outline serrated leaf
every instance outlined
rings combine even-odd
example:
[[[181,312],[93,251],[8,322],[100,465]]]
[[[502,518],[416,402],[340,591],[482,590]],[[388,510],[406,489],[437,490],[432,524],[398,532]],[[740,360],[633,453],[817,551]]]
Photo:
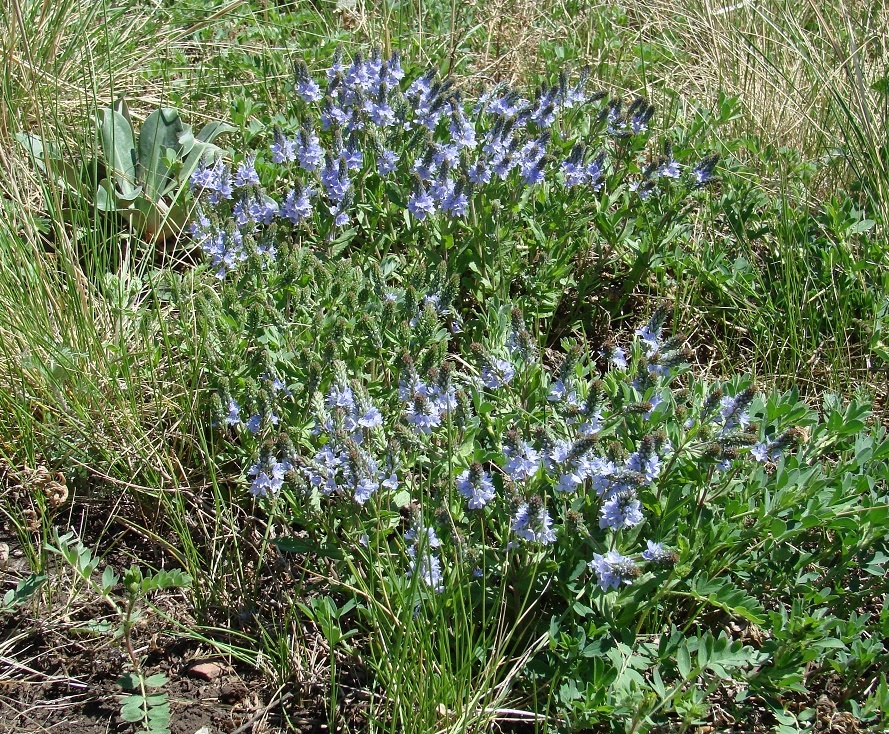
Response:
[[[145,678],[144,685],[149,688],[158,688],[164,686],[169,682],[169,678],[165,674],[159,673]],[[156,694],[159,695],[167,695],[165,694]]]

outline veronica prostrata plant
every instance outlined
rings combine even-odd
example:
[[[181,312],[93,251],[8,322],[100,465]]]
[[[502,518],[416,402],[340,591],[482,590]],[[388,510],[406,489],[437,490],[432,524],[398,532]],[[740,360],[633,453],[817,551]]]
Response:
[[[878,475],[889,447],[882,432],[856,439],[871,447],[867,462],[824,463],[845,440],[836,434],[840,418],[823,423],[792,394],[765,398],[748,379],[735,378],[716,384],[696,378],[688,366],[695,356],[682,337],[666,331],[667,309],[659,310],[632,335],[595,346],[578,339],[562,344],[557,361],[544,360],[540,344],[546,337],[515,308],[491,302],[488,312],[470,320],[457,317],[457,283],[442,270],[386,259],[325,261],[285,236],[274,262],[258,252],[222,283],[213,419],[226,462],[238,461],[242,496],[277,528],[270,542],[283,551],[323,559],[342,598],[356,601],[354,624],[374,638],[385,615],[433,615],[438,630],[463,624],[511,632],[484,639],[509,657],[534,647],[512,694],[520,700],[536,687],[579,726],[619,714],[643,724],[705,707],[704,700],[723,680],[736,680],[758,695],[772,695],[793,665],[783,644],[754,646],[740,631],[774,624],[761,583],[802,584],[778,569],[789,538],[805,538],[820,521],[853,513],[863,521],[854,542],[834,548],[841,557],[878,557],[886,486],[853,478]],[[736,634],[709,632],[714,617],[736,620]],[[713,655],[698,666],[676,661],[677,655]],[[446,648],[460,643],[450,634],[434,632]],[[815,558],[810,552],[792,559],[800,570]],[[663,690],[636,670],[657,671]],[[381,682],[395,674],[383,665],[375,670]],[[852,421],[848,426],[857,436],[865,424]],[[660,645],[645,640],[666,630]]]
[[[628,257],[624,291],[630,292],[653,262],[656,250],[677,233],[692,192],[710,182],[717,159],[713,154],[686,163],[693,153],[687,146],[676,152],[669,138],[658,144],[650,135],[654,106],[641,97],[628,104],[588,89],[588,71],[571,81],[564,73],[554,85],[543,84],[529,97],[502,85],[487,90],[470,103],[452,79],[438,80],[433,69],[408,83],[397,54],[385,59],[376,51],[366,59],[357,54],[349,64],[338,55],[322,88],[301,60],[295,66],[292,108],[278,117],[268,135],[268,148],[251,152],[233,169],[221,159],[196,171],[191,180],[203,208],[191,231],[222,277],[245,259],[251,246],[243,242],[274,223],[301,238],[328,242],[334,253],[348,245],[379,256],[416,249],[430,250],[464,276],[464,287],[480,302],[488,296],[533,301],[535,313],[554,313],[567,285],[580,288],[579,300],[596,284],[575,273],[576,261],[596,252],[598,260],[616,264]]]
[[[202,207],[192,232],[208,255],[212,277],[197,307],[209,327],[209,413],[221,466],[245,510],[264,518],[266,548],[275,547],[306,580],[321,576],[351,636],[385,699],[371,707],[380,727],[440,730],[442,716],[454,727],[497,720],[505,702],[556,713],[566,730],[607,723],[633,733],[671,722],[686,728],[706,714],[709,698],[731,683],[741,707],[764,701],[781,724],[784,689],[847,664],[870,677],[887,655],[881,644],[864,645],[865,625],[817,648],[801,643],[796,618],[839,619],[851,586],[858,604],[873,606],[880,598],[874,586],[837,576],[864,563],[879,569],[886,542],[886,433],[866,425],[867,406],[825,404],[822,418],[791,393],[765,396],[744,376],[712,383],[694,375],[695,354],[685,338],[668,330],[668,308],[657,309],[635,332],[593,342],[578,328],[562,341],[547,331],[553,306],[545,291],[483,284],[487,273],[521,281],[515,270],[558,255],[555,246],[486,265],[491,237],[484,217],[505,203],[532,219],[555,190],[559,208],[587,213],[606,242],[639,225],[639,238],[679,221],[689,193],[709,182],[716,159],[680,165],[669,144],[646,164],[650,104],[608,102],[562,80],[528,100],[505,88],[487,93],[469,112],[449,81],[426,74],[402,89],[399,60],[374,56],[330,69],[326,94],[300,64],[294,80],[299,112],[291,130],[275,130],[268,153],[250,153],[233,171],[220,159],[196,171],[191,181]],[[863,690],[861,714],[875,719],[884,699]],[[652,248],[640,247],[630,280],[652,267]],[[431,689],[430,665],[440,681],[449,670],[455,686]],[[603,144],[594,154],[571,134],[577,130]],[[540,277],[564,288],[572,268]],[[522,226],[518,218],[496,224],[507,238]],[[416,706],[418,694],[438,698],[428,710]],[[483,287],[468,286],[464,273],[475,272]],[[256,589],[254,614],[263,611],[261,588]],[[816,579],[835,590],[814,593]]]

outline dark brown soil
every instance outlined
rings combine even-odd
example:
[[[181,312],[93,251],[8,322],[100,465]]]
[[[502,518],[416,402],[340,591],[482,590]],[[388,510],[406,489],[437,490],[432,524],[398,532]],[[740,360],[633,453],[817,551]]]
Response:
[[[119,646],[97,638],[81,639],[73,627],[42,630],[40,620],[19,619],[0,629],[0,734],[51,732],[58,734],[102,734],[139,731],[120,717],[120,697],[125,693],[116,680],[132,668],[128,657]],[[171,704],[171,730],[173,734],[231,734],[236,731],[274,733],[286,731],[320,732],[321,721],[292,705],[293,696],[285,697],[270,688],[262,675],[249,667],[219,657],[195,642],[155,633],[147,635],[141,630],[137,649],[145,651],[145,674],[165,673],[170,680],[163,688]],[[191,670],[196,660],[217,663],[219,675],[208,681]]]

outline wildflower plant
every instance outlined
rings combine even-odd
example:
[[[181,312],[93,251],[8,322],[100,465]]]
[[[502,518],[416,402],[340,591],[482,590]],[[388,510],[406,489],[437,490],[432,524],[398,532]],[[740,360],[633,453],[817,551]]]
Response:
[[[653,105],[641,97],[628,104],[590,88],[586,69],[574,80],[566,75],[526,96],[501,85],[485,91],[473,102],[449,79],[439,79],[433,69],[410,80],[397,53],[386,59],[376,52],[347,61],[338,54],[323,80],[314,78],[304,61],[296,64],[293,105],[268,128],[266,146],[232,165],[219,158],[195,170],[190,183],[200,206],[191,231],[222,278],[245,260],[272,224],[297,237],[327,241],[334,252],[348,245],[375,256],[432,248],[433,258],[449,262],[456,273],[475,274],[464,283],[479,302],[494,294],[502,300],[514,299],[516,287],[539,311],[555,312],[560,296],[552,284],[561,283],[586,290],[594,286],[573,272],[593,246],[613,267],[629,259],[628,291],[656,260],[656,251],[679,232],[695,190],[710,183],[718,157],[696,158],[688,146],[677,151],[669,139],[660,144],[652,135]],[[542,247],[545,239],[558,240],[558,246]],[[591,243],[589,229],[598,233]]]
[[[199,209],[192,233],[208,256],[211,277],[196,309],[206,317],[211,386],[208,412],[220,465],[232,468],[234,493],[249,511],[264,516],[277,552],[316,560],[363,632],[377,684],[387,690],[424,681],[411,645],[423,645],[442,671],[451,663],[486,682],[484,698],[454,701],[484,719],[495,696],[514,695],[526,703],[539,690],[573,727],[625,719],[633,732],[686,716],[728,679],[752,697],[778,695],[805,652],[795,647],[786,607],[759,590],[777,582],[795,590],[797,603],[814,616],[843,603],[840,592],[810,595],[812,543],[829,542],[838,559],[865,558],[878,565],[886,540],[880,529],[887,498],[884,480],[889,444],[880,429],[863,436],[866,406],[825,405],[823,421],[793,393],[767,396],[746,376],[711,382],[694,374],[695,349],[669,322],[669,308],[657,308],[633,331],[598,344],[577,328],[559,344],[553,336],[555,302],[518,273],[558,252],[528,249],[514,262],[489,262],[488,242],[516,232],[492,213],[518,207],[532,222],[561,208],[612,241],[620,227],[674,227],[694,192],[712,179],[715,157],[685,163],[669,143],[651,156],[648,133],[654,110],[644,99],[627,104],[588,92],[584,79],[542,87],[529,99],[506,87],[489,90],[472,106],[432,72],[407,82],[398,57],[336,60],[323,85],[302,65],[297,66],[295,124],[273,130],[267,150],[249,154],[231,169],[220,158],[191,177]],[[576,249],[540,279],[566,286]],[[410,696],[382,717],[416,725]],[[651,239],[627,275],[641,278],[654,261]],[[774,645],[738,633],[768,625],[775,633]],[[865,528],[854,540],[836,540],[852,516]],[[507,679],[498,677],[505,660],[522,662]],[[826,669],[840,659],[826,651],[817,659]],[[860,588],[860,603],[874,604],[872,588]],[[474,273],[482,287],[467,287],[464,273]],[[823,521],[834,535],[815,537]],[[714,636],[715,623],[735,625]]]
[[[823,498],[820,513],[830,506],[828,469],[819,469],[814,416],[793,395],[765,398],[749,380],[737,378],[716,385],[693,376],[694,355],[682,337],[670,333],[664,308],[635,331],[605,347],[578,342],[565,344],[560,363],[544,364],[535,325],[516,308],[492,303],[479,322],[455,328],[455,286],[443,270],[389,260],[361,264],[352,260],[323,261],[297,243],[283,239],[274,262],[254,255],[240,279],[225,278],[219,295],[231,313],[216,324],[226,348],[217,354],[214,424],[228,446],[223,453],[241,463],[243,496],[280,528],[277,546],[323,557],[348,589],[363,590],[353,598],[372,620],[378,594],[414,615],[432,615],[448,624],[488,625],[490,614],[527,622],[500,642],[513,655],[543,633],[549,641],[520,679],[561,689],[570,678],[586,676],[569,650],[579,635],[597,638],[605,660],[616,636],[677,625],[699,626],[703,614],[721,613],[750,624],[763,624],[767,613],[753,592],[760,571],[743,549],[757,547],[761,523],[773,523],[759,499],[794,480]],[[740,680],[769,656],[734,639],[678,636],[667,651],[649,660],[665,676],[683,676],[666,662],[679,645],[717,645]],[[644,699],[611,687],[605,710],[645,710]],[[581,694],[563,691],[562,705],[585,721],[596,717]],[[879,487],[870,494],[845,497],[843,508],[879,502]],[[752,512],[761,518],[750,530],[732,518]],[[709,686],[706,671],[690,671],[687,679]],[[720,547],[719,556],[700,556],[701,547]],[[231,363],[231,344],[245,357]],[[697,600],[690,609],[676,603],[683,598]],[[547,609],[544,615],[525,617],[529,609]]]

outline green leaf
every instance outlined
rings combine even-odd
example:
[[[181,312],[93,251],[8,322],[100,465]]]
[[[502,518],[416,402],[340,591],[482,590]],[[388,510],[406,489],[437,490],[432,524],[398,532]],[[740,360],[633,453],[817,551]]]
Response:
[[[119,578],[111,566],[106,566],[102,576],[101,586],[104,593],[109,593],[118,582]]]
[[[134,197],[137,186],[137,155],[132,127],[124,115],[117,111],[106,108],[102,112],[99,122],[99,129],[101,141],[106,163],[113,173],[117,192],[130,201]]]
[[[188,588],[192,581],[192,577],[179,569],[167,570],[161,569],[154,574],[145,578],[142,583],[143,590],[146,591],[175,588]]]
[[[143,124],[139,135],[138,158],[138,177],[143,183],[146,196],[153,201],[157,200],[168,186],[170,167],[167,163],[165,153],[167,149],[172,149],[178,154],[182,149],[180,139],[185,129],[177,110],[172,108],[161,108],[151,113]]]
[[[131,723],[143,721],[145,717],[144,700],[141,695],[133,694],[122,699],[121,715],[124,720]]]
[[[96,192],[95,197],[95,205],[98,210],[104,212],[114,212],[117,208],[117,203],[113,186],[108,179],[102,179]]]
[[[36,591],[48,578],[46,575],[39,575],[33,574],[17,582],[16,589],[7,591],[3,598],[3,605],[1,609],[4,611],[9,611],[20,605],[33,595]]]
[[[760,603],[755,599],[726,579],[708,580],[699,577],[694,580],[691,590],[691,595],[699,601],[703,601],[755,624],[763,624],[765,620],[765,613]]]
[[[149,688],[158,688],[164,686],[170,680],[166,675],[159,673],[160,674],[155,674],[148,677],[144,680],[144,685]]]
[[[683,644],[678,648],[676,656],[677,667],[681,677],[684,679],[688,679],[691,671],[691,662],[689,653],[687,647]]]
[[[85,632],[94,635],[104,635],[109,633],[114,629],[114,625],[110,621],[94,620],[89,620],[82,625],[71,629],[72,631]]]
[[[229,124],[219,121],[214,121],[205,125],[197,134],[196,139],[201,142],[210,143],[219,135],[229,132],[237,132],[237,128]]]
[[[310,542],[299,538],[284,538],[271,541],[274,545],[284,552],[289,552],[312,555],[312,554],[334,559],[341,560],[345,558],[345,554],[341,549],[329,544],[319,545]]]
[[[118,678],[118,684],[125,690],[137,690],[140,686],[141,676],[134,672],[129,672]]]

